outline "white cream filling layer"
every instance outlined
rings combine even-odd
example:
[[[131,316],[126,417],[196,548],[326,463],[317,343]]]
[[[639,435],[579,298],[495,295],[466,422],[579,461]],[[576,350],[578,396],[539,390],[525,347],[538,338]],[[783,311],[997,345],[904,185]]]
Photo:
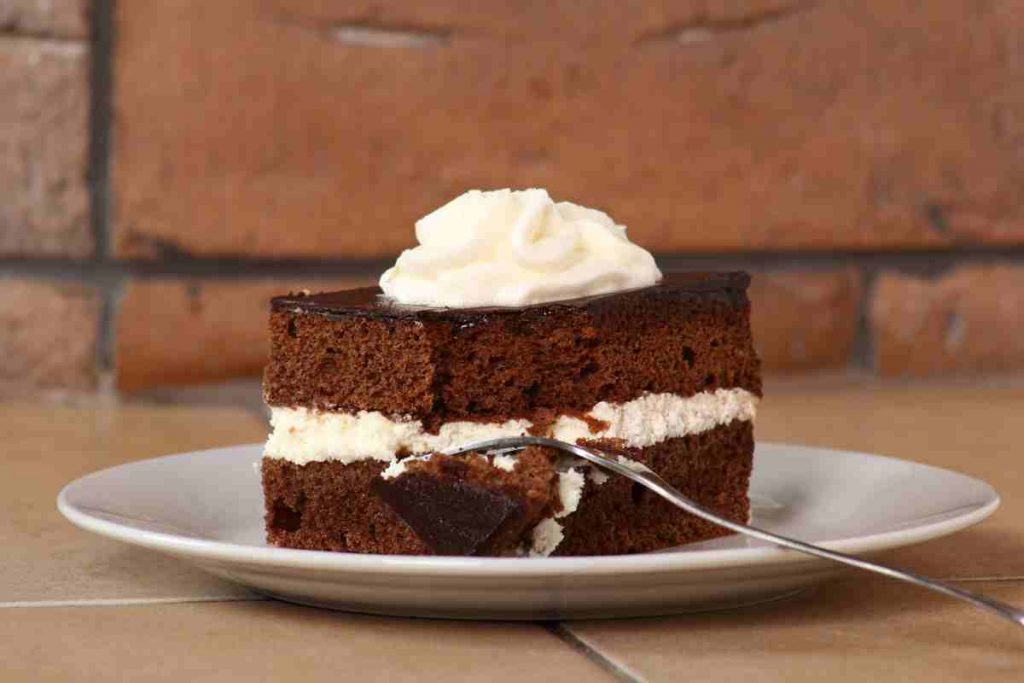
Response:
[[[437,434],[426,432],[421,421],[405,416],[390,417],[375,411],[363,411],[353,414],[274,406],[271,410],[271,433],[264,450],[265,456],[287,460],[300,465],[316,461],[339,461],[346,464],[367,459],[393,462],[398,452],[413,454],[431,453],[478,440],[526,435],[533,426],[529,420],[510,420],[502,423],[450,422],[441,426]],[[605,428],[592,430],[587,422],[577,417],[564,415],[555,420],[545,435],[572,443],[582,439],[616,439],[631,447],[647,447],[665,440],[703,432],[731,422],[754,420],[758,397],[743,389],[735,388],[703,392],[687,397],[669,393],[648,394],[624,403],[598,402],[586,417],[608,424]]]
[[[530,556],[539,557],[547,557],[554,551],[564,538],[563,527],[557,520],[568,516],[576,511],[582,498],[586,480],[582,471],[575,468],[570,468],[559,473],[559,496],[563,509],[552,517],[541,520],[534,528],[531,533],[531,546],[524,551]]]
[[[545,557],[550,555],[554,551],[564,538],[563,527],[553,518],[548,518],[543,520],[533,529],[532,536],[532,545],[527,554],[532,557]]]

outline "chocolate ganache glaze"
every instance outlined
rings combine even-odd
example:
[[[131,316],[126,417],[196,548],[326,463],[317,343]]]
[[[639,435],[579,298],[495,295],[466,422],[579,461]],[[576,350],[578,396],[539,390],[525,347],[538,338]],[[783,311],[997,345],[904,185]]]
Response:
[[[742,302],[750,280],[749,274],[741,271],[725,272],[687,272],[669,273],[657,284],[649,287],[518,307],[447,308],[400,304],[384,296],[379,287],[369,287],[331,292],[308,294],[297,293],[273,298],[270,305],[273,311],[307,312],[332,317],[365,316],[381,318],[405,318],[422,316],[457,321],[462,319],[488,317],[511,313],[520,313],[526,310],[541,312],[545,309],[561,307],[579,307],[600,310],[602,301],[610,298],[634,295],[685,298],[692,296],[700,298],[717,298],[730,305],[736,305]]]

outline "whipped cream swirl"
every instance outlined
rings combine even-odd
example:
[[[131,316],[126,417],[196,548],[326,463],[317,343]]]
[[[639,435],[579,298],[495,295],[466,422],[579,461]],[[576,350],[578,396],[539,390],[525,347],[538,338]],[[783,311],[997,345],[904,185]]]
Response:
[[[628,240],[625,227],[617,224],[606,213],[567,202],[554,202],[545,189],[518,190],[470,191],[417,221],[415,229],[419,246],[405,251],[379,281],[383,292],[398,303],[459,308],[486,306],[512,307],[582,297],[653,285],[662,277],[651,254]]]

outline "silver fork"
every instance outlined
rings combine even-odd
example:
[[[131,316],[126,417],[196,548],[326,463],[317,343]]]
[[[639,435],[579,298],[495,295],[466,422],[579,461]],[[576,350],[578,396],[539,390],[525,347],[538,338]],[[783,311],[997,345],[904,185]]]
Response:
[[[458,446],[444,451],[444,455],[456,455],[472,451],[491,451],[499,449],[510,452],[532,445],[552,448],[568,453],[641,484],[689,513],[738,533],[813,556],[826,559],[907,582],[966,602],[1010,621],[1019,626],[1024,626],[1024,611],[990,597],[962,589],[945,582],[869,561],[783,536],[724,518],[681,493],[658,475],[641,463],[617,454],[614,458],[596,449],[542,437],[524,436],[487,440]]]

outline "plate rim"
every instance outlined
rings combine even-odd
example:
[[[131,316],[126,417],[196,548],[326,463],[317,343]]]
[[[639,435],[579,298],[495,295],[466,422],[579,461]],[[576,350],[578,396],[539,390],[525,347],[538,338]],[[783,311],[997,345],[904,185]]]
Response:
[[[68,500],[76,488],[113,471],[159,460],[210,455],[229,450],[262,448],[262,443],[247,443],[136,460],[88,473],[65,485],[57,496],[57,509],[69,522],[82,529],[120,542],[202,562],[242,564],[279,568],[342,572],[369,570],[384,571],[390,575],[401,575],[504,578],[530,578],[571,575],[593,576],[671,572],[688,572],[817,562],[821,560],[790,550],[771,546],[673,551],[627,555],[531,558],[490,558],[368,554],[292,549],[191,538],[171,533],[137,528],[96,516]],[[756,446],[783,449],[825,451],[829,457],[854,457],[895,462],[938,471],[965,479],[985,490],[989,499],[984,505],[951,518],[914,527],[821,542],[822,547],[851,554],[863,554],[912,545],[948,535],[977,524],[992,515],[1002,503],[998,492],[984,480],[950,469],[885,455],[781,442],[759,441]]]

